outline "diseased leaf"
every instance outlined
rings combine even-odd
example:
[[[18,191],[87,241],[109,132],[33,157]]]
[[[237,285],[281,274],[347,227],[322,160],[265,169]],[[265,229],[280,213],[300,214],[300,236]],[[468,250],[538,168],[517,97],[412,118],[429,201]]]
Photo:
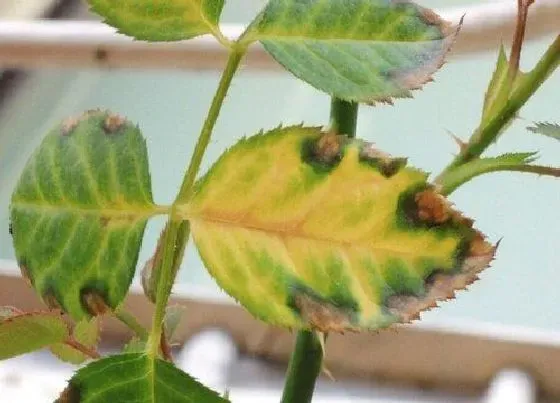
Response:
[[[222,398],[215,392],[205,387],[187,374],[171,364],[159,359],[153,361],[144,353],[130,353],[113,356],[96,361],[79,370],[70,381],[69,385],[57,400],[58,403],[77,403],[81,402],[94,403],[119,402],[138,403],[162,403],[167,402],[182,403],[224,403],[229,402]]]
[[[517,167],[525,165],[535,161],[536,157],[536,152],[527,152],[523,153],[509,153],[495,157],[474,159],[456,168],[440,178],[439,183],[442,186],[440,192],[447,195],[460,186],[475,177],[483,174],[498,171],[513,170]]]
[[[71,337],[85,347],[92,348],[96,347],[99,341],[99,331],[100,331],[98,318],[93,318],[90,320],[84,319],[76,324],[72,332]],[[67,344],[60,343],[50,346],[50,351],[63,361],[75,364],[80,364],[91,358]]]
[[[119,116],[103,111],[91,111],[76,119],[70,119],[56,126],[46,137],[25,166],[11,200],[10,215],[16,256],[23,273],[48,306],[61,308],[78,321],[117,307],[125,297],[134,274],[144,229],[148,218],[163,209],[153,204],[145,141],[138,128]]]
[[[59,313],[47,312],[34,312],[14,315],[8,318],[0,319],[0,360],[35,351],[63,341],[68,337],[69,331],[67,326]]]
[[[390,102],[392,97],[411,97],[410,90],[418,89],[425,83],[431,80],[432,74],[440,68],[457,35],[459,29],[442,20],[433,12],[409,2],[382,0],[328,1],[304,0],[271,0],[251,24],[241,39],[241,43],[260,41],[266,50],[282,65],[296,76],[322,91],[345,100],[372,103],[376,101]]]
[[[535,126],[527,128],[529,131],[547,136],[560,141],[560,125],[555,123],[543,122],[535,122]]]
[[[417,317],[419,311],[435,306],[436,301],[453,297],[454,291],[472,283],[493,257],[494,249],[472,225],[472,221],[458,213],[427,181],[427,174],[406,166],[406,160],[388,156],[364,142],[312,128],[294,126],[278,129],[242,140],[224,154],[197,184],[192,200],[177,209],[190,221],[193,238],[205,265],[221,287],[259,318],[272,324],[292,328],[313,328],[324,332],[382,328],[398,322],[407,322]]]
[[[123,0],[116,1],[112,0],[88,0],[92,11],[104,17],[106,23],[118,29],[119,32],[133,37],[136,39],[154,42],[159,41],[177,41],[187,39],[206,34],[216,34],[219,30],[218,23],[224,3],[223,0]]]

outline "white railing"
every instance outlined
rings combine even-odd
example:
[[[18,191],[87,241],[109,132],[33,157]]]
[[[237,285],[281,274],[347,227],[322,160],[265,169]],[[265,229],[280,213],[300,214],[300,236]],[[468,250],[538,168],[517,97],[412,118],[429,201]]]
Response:
[[[133,40],[117,33],[113,28],[97,22],[81,21],[0,21],[0,66],[7,68],[34,68],[49,67],[72,68],[113,68],[206,69],[221,69],[225,62],[226,52],[214,39],[208,36],[176,43],[147,43]],[[516,20],[517,4],[516,0],[507,0],[480,5],[438,10],[439,15],[455,24],[465,14],[464,24],[459,38],[452,52],[452,56],[498,48],[500,41],[510,41]],[[537,0],[530,11],[527,39],[534,39],[557,33],[560,28],[560,0]],[[276,63],[266,54],[261,46],[255,45],[250,48],[245,68],[258,69],[269,69],[278,68]],[[224,25],[223,30],[225,35],[235,39],[245,28],[239,25]]]

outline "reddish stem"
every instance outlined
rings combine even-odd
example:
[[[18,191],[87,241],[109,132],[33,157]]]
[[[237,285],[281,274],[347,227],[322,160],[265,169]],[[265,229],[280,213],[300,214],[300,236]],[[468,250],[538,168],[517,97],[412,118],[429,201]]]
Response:
[[[70,337],[64,343],[69,346],[89,357],[93,359],[97,359],[101,358],[101,356],[95,349],[91,348],[89,348]]]
[[[517,22],[514,35],[510,59],[508,77],[511,84],[519,71],[520,60],[522,47],[524,40],[529,7],[534,3],[534,0],[518,0],[518,7]]]

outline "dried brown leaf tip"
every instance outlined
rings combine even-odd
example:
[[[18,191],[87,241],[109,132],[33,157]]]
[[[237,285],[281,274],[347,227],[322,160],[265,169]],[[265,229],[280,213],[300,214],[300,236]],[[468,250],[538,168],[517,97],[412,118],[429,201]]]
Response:
[[[369,143],[364,143],[360,153],[360,160],[369,164],[377,168],[378,170],[384,177],[389,178],[396,174],[407,165],[407,158],[396,158],[374,147],[374,145]]]
[[[114,134],[120,130],[126,123],[126,119],[123,117],[117,114],[108,114],[104,121],[103,127],[106,134]]]

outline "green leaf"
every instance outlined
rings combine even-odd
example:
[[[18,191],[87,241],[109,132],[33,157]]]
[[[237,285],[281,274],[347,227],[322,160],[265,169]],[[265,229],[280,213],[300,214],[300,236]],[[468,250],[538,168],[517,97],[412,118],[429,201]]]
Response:
[[[72,332],[71,338],[88,348],[93,348],[98,344],[100,327],[98,318],[93,318],[90,320],[84,319],[76,324]],[[51,346],[50,351],[63,361],[75,364],[80,364],[91,358],[67,344],[60,343]]]
[[[167,362],[159,359],[152,361],[147,355],[139,353],[117,355],[96,361],[79,370],[71,380],[69,385],[56,402],[61,403],[78,403],[82,402],[93,403],[119,402],[138,403],[164,403],[171,402],[182,403],[224,403],[229,401],[222,398],[215,392],[207,388],[179,369]]]
[[[461,216],[427,181],[427,174],[406,166],[406,160],[388,156],[362,141],[323,132],[319,129],[296,126],[274,130],[242,140],[224,154],[197,184],[193,197],[187,204],[177,206],[179,214],[190,221],[193,238],[205,265],[221,287],[259,318],[272,324],[292,328],[313,328],[324,332],[345,330],[376,329],[416,318],[421,310],[435,306],[436,301],[453,297],[455,289],[460,289],[471,283],[492,258],[494,249],[472,225],[472,221]]]
[[[439,179],[439,183],[441,186],[441,192],[447,195],[463,184],[477,176],[487,173],[499,171],[514,170],[520,166],[524,166],[536,160],[536,152],[526,152],[524,153],[508,153],[496,157],[482,158],[478,158],[470,161],[450,171]]]
[[[320,90],[344,100],[372,103],[376,101],[391,102],[391,97],[411,97],[410,90],[419,88],[432,78],[432,74],[440,68],[457,35],[458,28],[453,27],[431,11],[408,2],[381,0],[360,0],[350,1],[328,0],[323,1],[309,0],[271,0],[248,28],[240,40],[243,45],[259,40],[269,54],[293,74]]]
[[[10,215],[16,256],[22,271],[37,292],[50,307],[61,307],[77,321],[116,308],[125,298],[134,274],[145,225],[150,216],[163,212],[163,208],[153,205],[145,141],[138,128],[119,116],[100,111],[91,111],[76,119],[70,119],[56,126],[46,137],[25,166],[11,200]]]
[[[68,337],[69,331],[66,324],[59,313],[47,312],[35,312],[20,314],[6,318],[0,320],[0,360],[35,351],[63,341]]]
[[[222,0],[120,0],[88,0],[92,11],[105,18],[104,22],[118,29],[119,32],[141,40],[145,40],[153,42],[160,41],[177,41],[192,38],[200,35],[209,34],[220,36],[218,23],[224,3]]]
[[[535,122],[535,126],[527,128],[529,131],[547,136],[560,141],[560,125],[555,123],[543,122]]]

